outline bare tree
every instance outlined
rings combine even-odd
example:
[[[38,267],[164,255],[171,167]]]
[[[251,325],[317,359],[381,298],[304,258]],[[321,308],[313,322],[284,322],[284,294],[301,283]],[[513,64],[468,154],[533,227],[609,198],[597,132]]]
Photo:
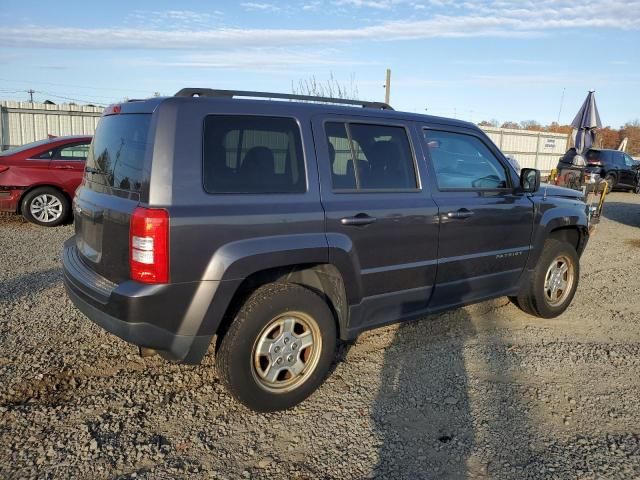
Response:
[[[296,82],[292,81],[291,89],[293,94],[335,98],[344,99],[358,99],[358,89],[355,80],[355,75],[351,74],[348,85],[341,84],[334,76],[331,72],[329,78],[325,81],[318,80],[315,76],[305,79],[301,79]]]
[[[542,129],[542,125],[538,122],[534,120],[525,120],[520,122],[520,125],[522,129],[529,130],[541,131]]]

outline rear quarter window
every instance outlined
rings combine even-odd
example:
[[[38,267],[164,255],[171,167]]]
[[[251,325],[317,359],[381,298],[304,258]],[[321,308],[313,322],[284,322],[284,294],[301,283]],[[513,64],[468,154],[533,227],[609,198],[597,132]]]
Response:
[[[211,115],[205,118],[203,146],[203,183],[205,191],[209,193],[301,193],[306,191],[306,180],[300,132],[297,122],[292,118],[257,116]]]

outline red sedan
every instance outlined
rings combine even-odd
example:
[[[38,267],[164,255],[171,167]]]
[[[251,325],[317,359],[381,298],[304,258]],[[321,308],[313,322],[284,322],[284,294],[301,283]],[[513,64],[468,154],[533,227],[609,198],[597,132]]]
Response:
[[[57,137],[32,143],[0,153],[0,211],[16,213],[20,213],[28,220],[39,225],[48,226],[57,226],[68,220],[71,215],[71,202],[83,176],[84,168],[91,140],[90,136],[72,136],[68,137]]]

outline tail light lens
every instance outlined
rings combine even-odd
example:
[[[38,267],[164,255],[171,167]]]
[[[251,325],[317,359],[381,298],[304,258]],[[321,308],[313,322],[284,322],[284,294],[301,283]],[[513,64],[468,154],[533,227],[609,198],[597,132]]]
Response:
[[[103,112],[103,116],[119,114],[121,111],[121,105],[119,104],[115,104],[109,106],[105,108]]]
[[[153,284],[168,283],[169,279],[169,213],[163,209],[154,209],[137,207],[131,217],[130,230],[130,274],[132,279],[140,282]]]
[[[600,161],[588,161],[587,166],[602,166],[602,162]]]

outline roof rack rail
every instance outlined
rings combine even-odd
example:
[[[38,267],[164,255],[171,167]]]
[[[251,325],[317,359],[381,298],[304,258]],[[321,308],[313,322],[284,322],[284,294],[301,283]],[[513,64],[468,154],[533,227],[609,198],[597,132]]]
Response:
[[[221,90],[206,88],[183,88],[174,95],[177,97],[224,97],[228,98],[241,97],[268,98],[272,98],[307,101],[360,106],[364,108],[370,108],[386,110],[394,110],[391,106],[383,102],[374,102],[358,100],[345,99],[305,95],[267,92],[225,90]]]

